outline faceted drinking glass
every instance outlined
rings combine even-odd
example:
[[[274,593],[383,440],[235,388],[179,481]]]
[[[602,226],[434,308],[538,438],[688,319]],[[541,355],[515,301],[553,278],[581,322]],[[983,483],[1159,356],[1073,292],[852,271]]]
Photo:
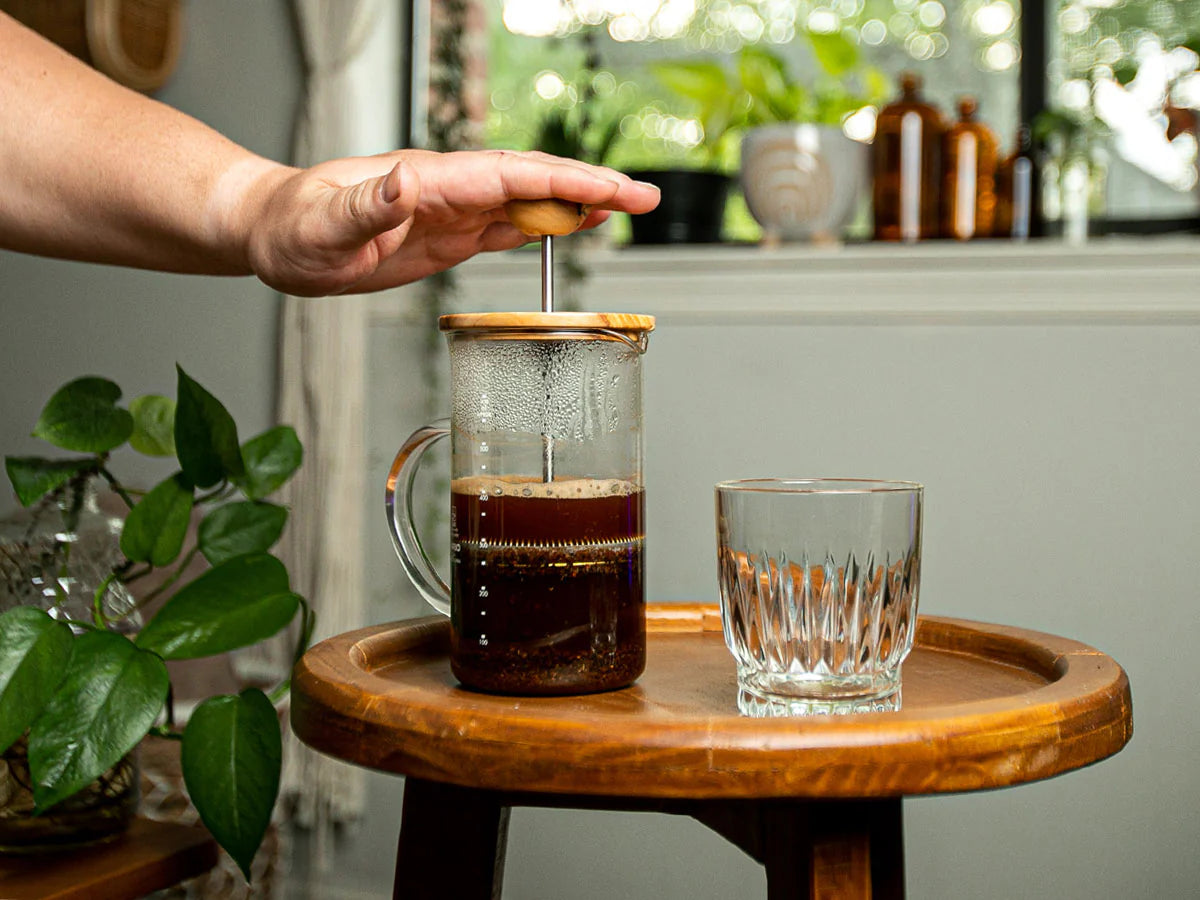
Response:
[[[740,711],[759,716],[887,710],[900,707],[901,664],[912,648],[919,592],[923,486],[910,482],[845,479],[758,479],[723,482],[716,486],[719,581],[724,637],[737,665]]]

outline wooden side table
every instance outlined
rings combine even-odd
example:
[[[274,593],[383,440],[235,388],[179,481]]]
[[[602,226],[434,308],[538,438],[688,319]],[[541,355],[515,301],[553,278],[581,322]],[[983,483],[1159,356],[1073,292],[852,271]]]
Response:
[[[217,844],[205,829],[137,818],[126,833],[111,842],[67,851],[33,855],[0,857],[0,896],[6,900],[133,900],[205,873],[216,865],[218,857]]]
[[[903,898],[902,796],[996,788],[1047,778],[1098,761],[1121,750],[1132,734],[1131,698],[1126,674],[1111,658],[1078,642],[1020,629],[932,617],[921,618],[914,649],[903,669],[903,707],[899,712],[758,720],[737,714],[734,664],[724,645],[716,606],[650,606],[648,670],[635,685],[620,691],[579,697],[525,698],[485,695],[458,687],[447,665],[449,622],[438,617],[364,629],[327,640],[308,651],[295,670],[292,692],[292,725],[300,738],[321,752],[365,766],[407,776],[396,871],[395,898],[499,898],[509,809],[522,805],[617,810],[651,810],[694,816],[766,865],[769,898]]]

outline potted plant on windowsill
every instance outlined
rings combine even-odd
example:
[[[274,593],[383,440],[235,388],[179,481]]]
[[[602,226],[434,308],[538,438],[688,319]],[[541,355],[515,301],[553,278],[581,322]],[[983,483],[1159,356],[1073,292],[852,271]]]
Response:
[[[214,837],[246,874],[268,825],[278,790],[281,762],[281,727],[275,704],[287,691],[286,681],[269,694],[256,688],[206,699],[196,707],[182,731],[174,722],[167,662],[217,655],[267,639],[301,616],[298,656],[310,637],[314,617],[305,600],[291,591],[285,566],[268,552],[281,535],[289,511],[264,499],[286,482],[301,464],[302,449],[293,429],[282,425],[240,444],[234,421],[222,403],[179,369],[177,399],[146,395],[121,408],[119,386],[102,378],[84,377],[62,387],[47,403],[32,434],[76,455],[65,458],[6,457],[6,470],[25,512],[9,518],[1,546],[4,581],[0,585],[0,775],[0,844],[18,850],[27,831],[32,845],[71,841],[67,831],[89,812],[89,796],[112,800],[93,786],[115,781],[140,741],[149,734],[181,741],[182,769],[190,799]],[[144,494],[124,486],[109,468],[112,452],[126,444],[145,455],[175,457],[180,469]],[[116,547],[95,546],[97,512],[88,497],[93,486],[106,481],[128,507]],[[95,840],[128,822],[131,806],[123,795],[105,822],[85,824],[80,837]],[[157,577],[158,586],[134,601],[126,586]],[[194,512],[204,511],[193,548],[184,548]],[[191,581],[184,577],[191,563],[201,556],[210,566]],[[137,623],[143,609],[160,604],[143,627]],[[120,774],[122,790],[135,779]]]
[[[805,32],[818,72],[809,85],[792,76],[784,60],[765,47],[749,46],[743,49],[739,63],[742,88],[749,97],[741,150],[741,183],[750,212],[764,229],[765,240],[837,240],[855,215],[869,182],[870,146],[847,135],[845,127],[849,116],[881,102],[886,93],[886,80],[878,70],[862,64],[857,46],[841,33]]]
[[[666,90],[684,103],[677,121],[687,122],[683,115],[690,117],[698,131],[690,140],[677,142],[675,155],[654,166],[624,166],[630,177],[657,185],[661,192],[660,204],[653,211],[632,218],[631,224],[633,244],[654,244],[718,243],[722,238],[722,225],[732,177],[729,173],[736,169],[736,134],[744,118],[747,99],[719,63],[709,60],[660,61],[649,68]]]

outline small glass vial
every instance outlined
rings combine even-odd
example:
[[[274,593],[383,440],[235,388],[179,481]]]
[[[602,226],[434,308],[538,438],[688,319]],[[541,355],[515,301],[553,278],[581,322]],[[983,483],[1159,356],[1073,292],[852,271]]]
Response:
[[[939,180],[941,172],[941,144],[946,125],[940,112],[920,96],[921,79],[913,73],[905,72],[900,78],[901,96],[883,109],[877,119],[874,143],[874,236],[876,240],[908,242],[937,237],[939,232]]]
[[[973,97],[962,97],[958,106],[960,118],[946,133],[943,142],[942,215],[942,236],[962,240],[991,236],[996,210],[995,177],[998,153],[998,140],[987,126],[976,120],[977,102]]]
[[[1026,125],[1019,128],[1013,152],[998,164],[995,183],[996,211],[993,233],[995,237],[1016,240],[1026,240],[1031,236],[1034,218],[1034,205],[1038,197],[1037,174],[1030,129]]]

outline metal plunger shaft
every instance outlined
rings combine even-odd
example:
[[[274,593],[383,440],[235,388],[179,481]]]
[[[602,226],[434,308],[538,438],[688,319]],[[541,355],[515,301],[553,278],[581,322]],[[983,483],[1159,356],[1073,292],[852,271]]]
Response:
[[[553,272],[554,266],[553,235],[546,234],[541,236],[541,285],[542,311],[546,313],[554,312],[554,285]]]
[[[505,210],[511,222],[526,235],[533,236],[538,235],[541,239],[541,269],[542,313],[554,312],[554,281],[553,236],[572,233],[584,223],[590,211],[589,206],[554,198],[537,200],[513,200],[505,204]],[[542,471],[543,483],[551,483],[554,477],[553,437],[549,434],[543,434]]]
[[[541,238],[541,282],[542,312],[549,313],[554,311],[553,235],[545,234]],[[550,434],[542,434],[542,483],[551,483],[554,477],[553,439]]]

